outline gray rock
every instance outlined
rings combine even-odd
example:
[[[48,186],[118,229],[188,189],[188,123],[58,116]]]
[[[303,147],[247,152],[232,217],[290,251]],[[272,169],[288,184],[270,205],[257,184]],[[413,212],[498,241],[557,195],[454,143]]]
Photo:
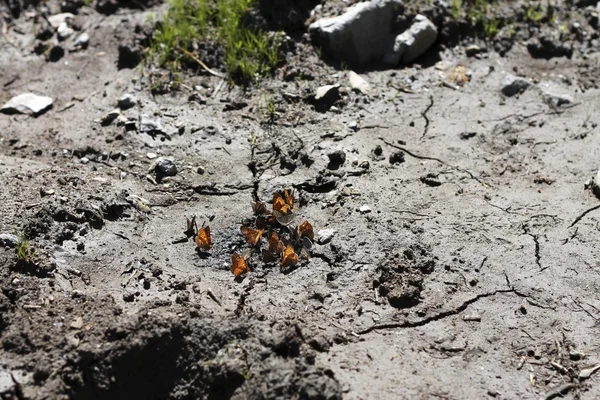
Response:
[[[32,115],[36,116],[41,114],[52,107],[53,99],[49,97],[36,95],[32,93],[24,93],[10,99],[9,101],[0,108],[0,112],[8,114],[20,113]]]
[[[86,31],[77,37],[74,43],[74,47],[78,47],[84,49],[88,48],[89,40],[89,35]]]
[[[353,71],[348,72],[348,78],[352,89],[361,93],[366,94],[370,94],[370,86],[368,82],[363,78],[359,75]]]
[[[368,205],[364,205],[360,207],[359,210],[360,213],[364,214],[368,213],[372,211],[370,207]]]
[[[58,29],[61,24],[66,23],[70,20],[74,20],[75,16],[71,13],[61,13],[59,14],[53,15],[47,18],[47,19],[51,26]]]
[[[321,245],[327,244],[328,243],[332,240],[336,233],[337,233],[335,229],[323,229],[318,232],[317,237],[317,242]]]
[[[109,125],[116,119],[120,116],[120,110],[116,109],[115,109],[101,117],[101,125],[103,126],[107,126]]]
[[[19,241],[17,236],[13,234],[0,234],[0,246],[4,246],[3,247],[7,246],[13,248],[17,246]]]
[[[137,98],[133,95],[128,93],[124,93],[118,100],[118,105],[122,110],[128,109],[134,107],[137,103]]]
[[[600,171],[598,171],[598,172],[594,177],[591,182],[591,187],[592,191],[596,196],[600,198]]]
[[[530,81],[524,78],[514,76],[509,74],[503,79],[501,92],[506,96],[510,97],[523,92],[531,85]]]
[[[345,163],[346,159],[346,155],[344,151],[340,149],[341,150],[336,150],[329,153],[328,156],[330,165],[334,165],[336,168]]]
[[[345,62],[350,66],[365,66],[376,60],[380,60],[389,44],[390,38],[393,33],[393,22],[396,16],[403,12],[403,3],[399,0],[374,0],[366,2],[359,3],[349,8],[345,14],[336,17],[320,19],[309,26],[309,32],[314,42],[325,52],[335,60]]]
[[[159,133],[164,134],[166,133],[160,119],[153,119],[143,115],[141,119],[140,128],[140,133],[147,133],[152,134]]]
[[[572,104],[574,101],[573,97],[567,94],[555,94],[548,92],[544,92],[542,96],[545,103],[554,108],[561,107],[559,106]]]
[[[178,173],[178,169],[175,163],[170,159],[163,157],[161,157],[156,160],[154,168],[157,177],[161,177],[174,176]]]
[[[387,64],[395,66],[401,63],[410,63],[422,55],[434,44],[437,39],[438,34],[436,26],[428,19],[424,16],[419,14],[414,18],[411,27],[396,37],[393,44],[389,47],[382,60]]]
[[[69,25],[65,22],[64,22],[59,25],[59,26],[57,30],[57,35],[59,40],[64,40],[71,36],[74,32],[74,30],[68,26]]]
[[[339,94],[339,89],[340,85],[338,84],[334,84],[336,85],[327,85],[319,87],[316,91],[314,97],[315,101],[321,101],[325,99],[330,97],[334,97],[337,98]]]

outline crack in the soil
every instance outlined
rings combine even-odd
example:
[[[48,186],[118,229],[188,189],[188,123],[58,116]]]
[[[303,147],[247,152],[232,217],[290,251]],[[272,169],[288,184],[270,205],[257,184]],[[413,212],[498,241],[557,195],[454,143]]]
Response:
[[[477,295],[472,298],[465,301],[458,306],[449,310],[443,311],[427,318],[415,321],[410,321],[406,320],[397,322],[380,324],[376,324],[370,327],[355,333],[362,335],[377,330],[387,329],[419,327],[457,314],[463,311],[470,305],[484,298],[491,297],[501,293],[516,293],[516,289],[500,289],[490,292]]]
[[[591,212],[600,208],[600,205],[598,205],[588,209],[583,212],[573,221],[569,227],[570,228],[577,224],[584,216]]]
[[[534,234],[530,232],[526,225],[523,225],[523,229],[524,233],[531,237],[533,239],[535,246],[535,256],[536,264],[538,267],[540,271],[544,271],[545,269],[549,268],[549,266],[543,267],[541,263],[540,246],[539,239],[539,235]]]
[[[421,112],[422,117],[425,119],[425,125],[423,133],[421,137],[422,140],[427,134],[429,129],[430,121],[428,117],[427,118],[427,114],[434,104],[434,99],[432,95],[430,95],[429,98],[430,102],[428,106],[426,107],[424,111]]]
[[[388,141],[382,137],[379,137],[379,139],[389,146],[395,148],[404,152],[410,156],[417,159],[437,161],[443,165],[445,165],[454,170],[468,174],[471,178],[475,180],[483,186],[486,187],[492,187],[491,185],[481,180],[468,170],[452,165],[440,159],[434,157],[424,156],[419,155],[412,152],[401,146],[396,145]]]

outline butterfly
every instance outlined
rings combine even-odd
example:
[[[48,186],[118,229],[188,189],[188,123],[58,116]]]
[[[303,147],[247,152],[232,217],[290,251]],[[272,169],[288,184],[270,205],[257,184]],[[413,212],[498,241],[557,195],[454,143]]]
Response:
[[[277,260],[278,256],[284,249],[283,245],[279,240],[278,235],[273,231],[270,236],[268,248],[263,251],[263,262],[273,262]]]
[[[300,238],[306,237],[310,239],[311,241],[314,240],[314,231],[312,225],[307,221],[305,221],[302,223],[296,228],[295,233],[297,239],[302,239]]]
[[[273,214],[276,218],[282,225],[286,225],[290,223],[293,218],[292,214],[294,209],[294,194],[293,190],[290,191],[286,190],[284,192],[284,198],[277,192],[273,194]]]
[[[245,226],[241,226],[241,228],[240,229],[245,238],[248,243],[255,246],[259,242],[261,237],[262,237],[264,231],[263,229],[257,230]]]
[[[240,254],[234,253],[232,257],[232,263],[231,270],[235,277],[237,277],[242,274],[250,271],[250,270],[246,262],[245,257],[238,255]]]
[[[196,237],[196,241],[198,248],[202,249],[203,250],[207,250],[211,248],[212,244],[209,225],[204,227],[198,230],[198,233]]]
[[[258,215],[255,220],[256,227],[263,230],[267,228],[275,222],[275,217],[271,214],[264,214],[262,215]]]
[[[282,253],[282,258],[280,266],[283,267],[293,266],[297,264],[298,262],[298,258],[292,246],[288,244]]]
[[[251,203],[253,211],[255,215],[266,215],[270,214],[265,204],[260,201],[255,202]]]

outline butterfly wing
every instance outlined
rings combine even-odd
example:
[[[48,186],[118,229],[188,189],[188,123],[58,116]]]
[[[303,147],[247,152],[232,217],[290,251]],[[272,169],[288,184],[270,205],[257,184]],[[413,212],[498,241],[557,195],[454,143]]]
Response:
[[[264,231],[265,230],[259,229],[261,230],[256,230],[242,225],[240,229],[245,238],[248,243],[254,246],[258,243]]]
[[[249,269],[244,258],[235,252],[232,257],[232,265],[231,270],[235,277],[237,277],[240,275],[249,271]]]
[[[293,189],[288,192],[288,190],[285,190],[284,192],[285,202],[292,211],[294,208],[294,191]]]
[[[204,250],[208,250],[212,247],[212,243],[211,238],[209,225],[199,229],[196,239],[196,242],[198,247]]]
[[[252,204],[252,208],[255,215],[262,215],[269,214],[269,212],[265,204],[260,201],[258,201],[253,203]]]
[[[298,262],[298,258],[292,246],[288,245],[287,245],[282,254],[281,267],[285,267],[292,266],[296,265]]]
[[[279,214],[283,215],[287,215],[291,214],[291,210],[289,206],[286,203],[283,198],[279,193],[274,193],[273,198],[273,211],[275,215]]]
[[[305,221],[299,225],[296,230],[298,239],[305,237],[307,237],[311,240],[314,240],[314,231],[312,225],[307,221]]]

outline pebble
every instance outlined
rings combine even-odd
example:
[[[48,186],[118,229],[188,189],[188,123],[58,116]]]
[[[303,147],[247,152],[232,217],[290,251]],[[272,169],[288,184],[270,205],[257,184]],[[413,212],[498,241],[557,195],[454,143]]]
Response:
[[[558,94],[553,94],[549,92],[543,92],[543,98],[544,102],[550,106],[555,108],[563,105],[567,105],[571,104],[575,101],[572,96],[566,94],[556,95]]]
[[[166,133],[160,119],[153,119],[144,115],[141,117],[140,130],[141,133]]]
[[[79,330],[79,329],[83,328],[84,324],[83,318],[81,317],[76,317],[70,324],[70,328],[73,329]]]
[[[323,229],[318,232],[317,237],[317,243],[321,245],[327,244],[328,243],[332,240],[335,235],[337,231],[333,229]]]
[[[346,155],[344,151],[340,149],[341,150],[336,150],[328,154],[328,157],[330,161],[330,163],[335,164],[341,165],[342,163],[343,165],[346,160]]]
[[[47,18],[47,19],[51,26],[55,28],[59,28],[60,25],[69,21],[67,20],[74,20],[75,16],[74,14],[70,13],[61,13],[59,14],[53,15]]]
[[[364,205],[359,208],[359,212],[363,214],[370,213],[372,211],[370,207],[368,205]]]
[[[110,125],[112,122],[120,116],[120,111],[119,109],[115,109],[104,115],[101,119],[101,125],[104,126]]]
[[[154,159],[158,157],[156,153],[148,152],[150,153],[146,153],[147,158],[150,159]]]
[[[118,100],[118,106],[123,110],[125,110],[134,107],[137,103],[137,98],[131,94],[127,93],[124,93]]]
[[[156,160],[154,169],[157,176],[158,177],[176,176],[178,169],[175,163],[170,159],[163,157],[161,157]]]
[[[418,14],[415,17],[410,28],[398,35],[394,42],[386,52],[383,58],[383,62],[394,66],[400,63],[409,63],[421,56],[434,44],[437,39],[438,34],[436,26],[425,16]]]
[[[89,41],[89,35],[86,31],[77,37],[74,43],[74,47],[79,47],[85,49],[88,47]]]
[[[530,81],[524,78],[514,76],[509,74],[503,79],[501,92],[506,96],[510,97],[523,92],[531,85]]]
[[[19,241],[17,236],[13,234],[0,234],[0,245],[4,247],[8,246],[9,247],[13,248],[17,246]]]
[[[81,157],[83,158],[79,158],[81,159],[79,160],[81,164],[88,164],[90,160],[86,157]]]
[[[65,22],[64,22],[59,25],[57,32],[58,39],[62,41],[70,37],[74,32],[74,30],[68,26],[69,25]]]
[[[484,51],[480,46],[474,44],[466,47],[465,48],[465,52],[468,57],[471,57]]]
[[[333,98],[337,98],[339,95],[339,89],[340,85],[338,84],[334,84],[336,85],[327,85],[319,87],[316,91],[314,97],[315,101],[320,101],[330,97]]]
[[[368,95],[371,90],[369,83],[363,78],[359,75],[353,71],[348,72],[348,77],[350,84],[351,88],[356,91]]]
[[[37,116],[41,114],[52,107],[53,99],[45,96],[41,96],[31,93],[23,93],[12,98],[5,104],[0,109],[1,112],[8,114],[20,113]]]
[[[594,177],[591,182],[591,188],[593,193],[599,198],[600,198],[600,169],[597,174]]]

